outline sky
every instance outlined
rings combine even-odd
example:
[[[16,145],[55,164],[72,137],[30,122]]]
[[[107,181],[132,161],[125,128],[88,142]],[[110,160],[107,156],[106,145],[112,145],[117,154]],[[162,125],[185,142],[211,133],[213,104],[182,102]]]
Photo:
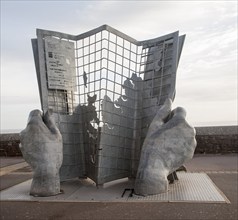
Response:
[[[194,126],[208,126],[237,125],[237,1],[105,1],[5,1],[1,0],[1,111],[1,130],[16,129],[25,129],[29,112],[34,109],[41,109],[33,56],[31,44],[31,38],[36,38],[36,28],[52,30],[77,35],[102,25],[107,24],[140,41],[158,37],[179,30],[180,35],[187,34],[177,73],[176,97],[172,107],[183,106],[187,112],[187,121]]]

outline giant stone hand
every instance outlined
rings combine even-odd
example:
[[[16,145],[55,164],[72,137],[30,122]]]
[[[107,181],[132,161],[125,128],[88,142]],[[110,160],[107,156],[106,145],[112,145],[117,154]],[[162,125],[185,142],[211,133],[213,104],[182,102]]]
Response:
[[[30,194],[34,196],[50,196],[55,195],[60,193],[60,183],[59,170],[62,164],[63,156],[63,150],[62,137],[58,129],[55,124],[52,113],[49,109],[43,117],[41,111],[37,110],[30,111],[27,126],[20,134],[20,142],[21,140],[20,148],[22,152],[24,158],[33,170],[33,179],[30,191]]]
[[[186,112],[183,108],[179,107],[171,111],[171,107],[172,103],[171,99],[167,99],[164,104],[157,113],[150,126],[145,140],[143,144],[135,185],[135,193],[143,196],[162,193],[168,191],[168,183],[167,176],[184,164],[184,162],[192,158],[196,147],[195,133],[195,129],[187,123],[185,119],[186,115]]]

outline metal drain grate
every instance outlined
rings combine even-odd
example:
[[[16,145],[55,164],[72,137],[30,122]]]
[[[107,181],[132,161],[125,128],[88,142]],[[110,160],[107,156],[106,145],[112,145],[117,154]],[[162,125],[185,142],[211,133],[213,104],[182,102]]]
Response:
[[[128,198],[128,201],[145,201],[166,202],[164,201],[171,202],[213,202],[230,203],[226,197],[215,185],[208,176],[204,173],[191,173],[179,172],[177,173],[179,181],[174,184],[171,184],[168,192],[156,195],[144,197],[135,195],[132,197]]]
[[[59,202],[63,201],[80,202],[84,201],[85,202],[98,202],[102,201],[107,202],[183,202],[216,203],[230,203],[226,197],[215,185],[205,173],[193,173],[177,172],[179,181],[174,184],[171,184],[168,192],[161,194],[152,196],[142,197],[133,195],[133,197],[129,197],[129,193],[126,193],[122,199],[121,195],[126,188],[133,188],[133,181],[128,181],[128,178],[114,181],[104,185],[103,187],[97,188],[93,182],[88,179],[86,180],[81,180],[77,179],[61,183],[61,186],[64,191],[64,194],[48,197],[33,197],[29,195],[31,180],[22,183],[0,192],[0,196],[1,200],[24,201],[54,201]]]

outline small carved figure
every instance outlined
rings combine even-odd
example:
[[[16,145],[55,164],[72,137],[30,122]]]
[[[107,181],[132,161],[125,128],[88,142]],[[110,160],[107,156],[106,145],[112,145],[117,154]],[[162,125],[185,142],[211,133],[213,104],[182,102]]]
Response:
[[[84,86],[87,88],[87,74],[84,70],[83,78],[84,82]]]
[[[27,126],[20,134],[20,148],[22,152],[24,158],[33,170],[33,178],[30,191],[30,195],[37,196],[50,196],[55,195],[60,193],[60,183],[59,170],[62,164],[63,156],[63,150],[62,137],[58,129],[55,124],[51,110],[48,110],[45,115],[42,116],[41,110],[32,110],[29,115]]]

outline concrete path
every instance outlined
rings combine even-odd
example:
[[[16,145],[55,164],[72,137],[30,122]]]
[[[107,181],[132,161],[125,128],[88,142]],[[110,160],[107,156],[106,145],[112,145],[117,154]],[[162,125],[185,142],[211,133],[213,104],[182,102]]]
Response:
[[[13,165],[7,166],[0,169],[0,176],[1,176],[5,175],[14,171],[28,166],[29,165],[25,162],[21,162],[23,163],[18,163]]]
[[[211,155],[209,154],[205,155],[201,154],[203,155],[196,154],[192,160],[191,160],[187,163],[184,165],[187,167],[188,171],[195,172],[202,172],[215,171],[219,172],[228,171],[237,171],[238,169],[238,155],[236,154],[215,155]]]
[[[187,169],[191,172],[206,172],[215,184],[226,196],[230,200],[231,204],[205,203],[190,203],[172,202],[174,203],[162,202],[158,203],[152,202],[132,202],[128,203],[118,202],[58,202],[25,202],[1,201],[0,210],[1,219],[7,220],[22,219],[56,220],[61,219],[128,219],[132,220],[137,219],[172,219],[194,219],[198,220],[202,219],[213,220],[217,219],[224,220],[237,220],[238,218],[237,206],[238,184],[238,172],[237,154],[229,154],[227,155],[196,155],[193,160],[186,164]],[[5,184],[7,188],[13,184],[17,184],[17,180],[21,178],[24,172],[30,178],[31,173],[29,168],[26,173],[26,168],[16,170],[0,177],[2,182],[9,181],[9,185]],[[21,175],[15,176],[19,170],[21,170]]]
[[[25,162],[25,160],[21,157],[0,157],[0,168],[1,168],[12,165],[19,163]]]
[[[32,174],[31,169],[22,157],[0,157],[0,190],[3,190],[20,183],[32,178]]]

